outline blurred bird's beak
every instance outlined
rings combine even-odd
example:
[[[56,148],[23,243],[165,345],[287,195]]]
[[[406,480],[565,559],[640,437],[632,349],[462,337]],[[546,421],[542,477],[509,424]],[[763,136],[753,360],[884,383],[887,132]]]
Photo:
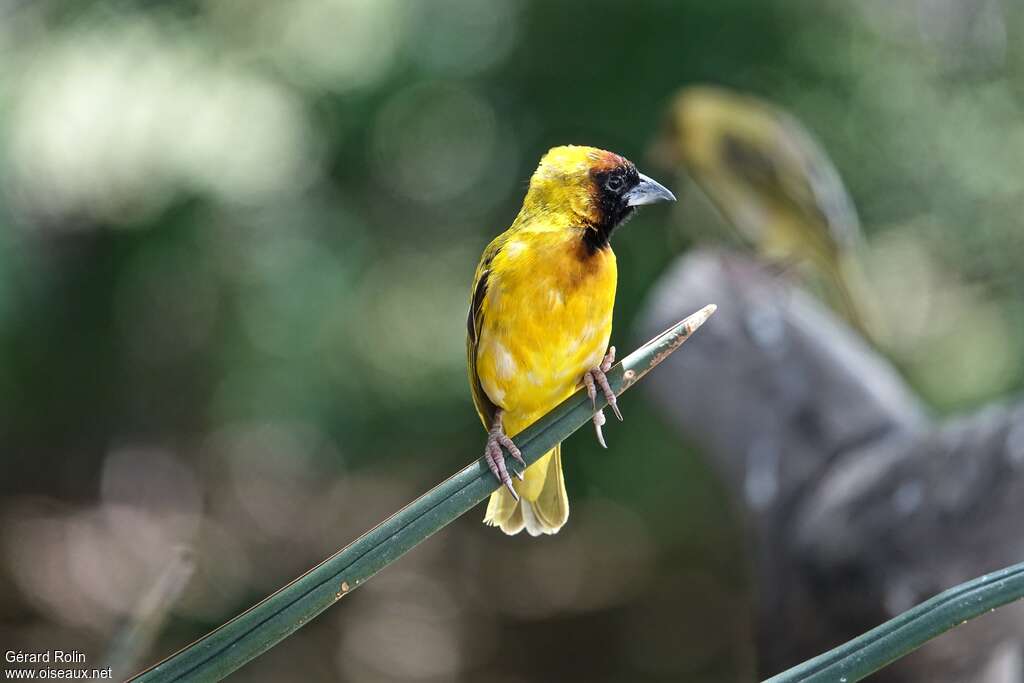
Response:
[[[676,199],[672,192],[656,181],[641,173],[639,176],[640,182],[624,195],[628,206],[637,206],[651,204],[663,201],[675,201]]]

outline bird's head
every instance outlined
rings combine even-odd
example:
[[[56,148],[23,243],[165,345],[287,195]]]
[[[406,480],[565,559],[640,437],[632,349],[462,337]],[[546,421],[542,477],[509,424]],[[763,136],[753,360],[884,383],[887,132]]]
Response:
[[[735,117],[737,95],[723,88],[705,85],[695,85],[684,88],[678,92],[669,105],[662,131],[652,145],[649,156],[657,166],[668,168],[698,164],[715,151],[719,129]]]
[[[638,171],[632,162],[614,153],[591,147],[570,145],[552,148],[545,155],[531,178],[521,217],[534,218],[547,218],[548,224],[587,228],[587,239],[600,247],[606,244],[611,232],[629,216],[637,206],[664,201],[674,201],[675,197],[668,189]]]
[[[753,99],[720,87],[697,85],[682,89],[671,102],[666,115],[662,133],[652,149],[652,156],[659,165],[672,166],[682,163],[692,166],[708,163],[717,153],[724,134],[745,137],[757,137],[763,127],[765,106]]]

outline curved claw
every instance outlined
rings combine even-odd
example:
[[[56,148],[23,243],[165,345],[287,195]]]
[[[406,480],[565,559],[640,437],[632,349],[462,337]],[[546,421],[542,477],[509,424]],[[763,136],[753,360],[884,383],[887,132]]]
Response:
[[[512,439],[502,432],[498,436],[499,443],[506,448],[512,457],[525,467],[526,463],[521,452]]]
[[[512,457],[521,464],[524,471],[527,465],[523,457],[521,452],[512,439],[503,433],[497,435],[498,443],[505,448]],[[512,474],[517,477],[520,481],[524,481],[524,475],[522,470],[511,469]]]
[[[623,417],[617,403],[617,398],[609,383],[606,374],[611,368],[615,360],[615,347],[611,345],[599,366],[584,373],[583,380],[588,396],[591,400],[594,412],[593,421],[598,440],[601,446],[607,448],[601,428],[606,422],[603,411],[597,408],[597,388],[600,388],[607,401],[609,406],[619,421],[623,421]]]
[[[617,404],[617,398],[614,392],[611,388],[605,375],[610,370],[614,363],[616,356],[616,347],[610,346],[600,366],[601,374],[598,380],[609,404],[619,421],[623,422],[623,416]]]
[[[610,407],[620,422],[624,420],[617,403],[617,398],[608,381],[606,374],[603,370],[602,372],[596,373],[596,380],[606,398]]]
[[[508,450],[511,456],[525,466],[526,464],[519,449],[514,443],[504,432],[501,419],[502,411],[498,410],[496,414],[485,446],[485,459],[492,473],[507,489],[515,500],[519,501],[519,496],[515,489],[505,463],[505,459],[502,449],[502,445]],[[512,473],[519,479],[523,481],[523,473],[513,469]]]
[[[602,409],[594,413],[593,421],[598,441],[601,447],[607,449],[607,445],[603,436],[602,427],[607,422]]]
[[[597,404],[597,395],[594,375],[597,374],[593,370],[585,373],[583,379],[588,396],[591,401],[593,409],[593,421],[598,442],[603,448],[607,448],[601,428],[605,423],[605,419],[603,414],[603,410],[598,409]]]

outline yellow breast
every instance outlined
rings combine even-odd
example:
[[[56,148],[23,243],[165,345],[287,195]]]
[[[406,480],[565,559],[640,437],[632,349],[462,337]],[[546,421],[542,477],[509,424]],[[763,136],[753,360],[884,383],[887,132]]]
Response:
[[[615,257],[609,247],[589,252],[578,230],[553,232],[521,233],[512,236],[494,258],[482,311],[482,321],[477,356],[477,371],[482,388],[493,403],[505,410],[505,430],[513,436],[574,392],[586,371],[600,364],[610,337],[617,275]]]

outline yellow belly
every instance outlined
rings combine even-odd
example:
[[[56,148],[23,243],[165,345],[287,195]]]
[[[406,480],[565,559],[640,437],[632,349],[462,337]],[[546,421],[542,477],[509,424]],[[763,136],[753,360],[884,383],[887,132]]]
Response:
[[[615,257],[609,248],[590,254],[577,249],[572,234],[520,242],[510,242],[495,261],[483,309],[483,320],[477,353],[477,370],[483,390],[493,403],[504,410],[504,427],[510,435],[516,434],[575,391],[586,371],[600,364],[606,351],[611,331],[616,278]]]

